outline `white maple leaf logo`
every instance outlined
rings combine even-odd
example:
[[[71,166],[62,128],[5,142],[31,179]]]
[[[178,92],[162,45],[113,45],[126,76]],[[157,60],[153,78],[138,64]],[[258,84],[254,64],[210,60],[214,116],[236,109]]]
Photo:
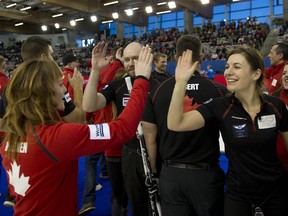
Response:
[[[12,170],[8,170],[7,172],[9,176],[9,183],[13,186],[14,186],[15,193],[19,194],[20,195],[25,196],[26,191],[30,188],[31,185],[28,183],[30,178],[31,177],[25,177],[23,173],[22,174],[20,177],[20,165],[18,166],[16,162],[17,161],[13,161],[13,164],[11,164],[12,168]]]

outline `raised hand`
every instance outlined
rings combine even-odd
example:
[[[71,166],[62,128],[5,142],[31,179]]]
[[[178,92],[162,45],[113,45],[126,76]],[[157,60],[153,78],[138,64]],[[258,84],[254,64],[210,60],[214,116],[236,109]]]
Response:
[[[112,56],[106,57],[107,47],[108,49],[108,44],[103,41],[101,42],[100,42],[93,48],[92,53],[92,70],[97,70],[99,71],[106,66],[107,66],[112,58]]]
[[[81,73],[79,73],[81,72],[76,69],[78,68],[74,68],[74,72],[72,77],[71,78],[69,73],[68,76],[68,80],[70,84],[74,90],[77,89],[82,89],[83,87],[83,77]]]
[[[182,56],[179,57],[175,71],[175,77],[176,81],[188,81],[190,78],[194,73],[197,66],[199,62],[197,61],[193,63],[192,62],[192,54],[193,54],[191,50],[187,50],[182,53]]]
[[[138,75],[145,76],[148,80],[150,77],[152,68],[153,54],[151,53],[151,49],[147,44],[146,46],[142,48],[141,52],[140,52],[138,60],[135,60],[135,73],[136,77]]]

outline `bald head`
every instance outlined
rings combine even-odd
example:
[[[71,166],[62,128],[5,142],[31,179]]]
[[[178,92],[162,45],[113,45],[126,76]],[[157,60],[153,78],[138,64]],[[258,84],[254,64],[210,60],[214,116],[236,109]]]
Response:
[[[133,42],[129,44],[128,44],[124,50],[123,52],[124,66],[126,70],[131,76],[135,76],[134,60],[137,60],[139,56],[141,50],[143,46],[139,43],[137,42]]]

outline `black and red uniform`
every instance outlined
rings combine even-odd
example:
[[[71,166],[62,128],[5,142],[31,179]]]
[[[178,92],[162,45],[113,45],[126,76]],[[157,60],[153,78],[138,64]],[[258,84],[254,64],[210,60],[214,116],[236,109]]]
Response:
[[[165,72],[166,73],[160,73],[155,70],[155,71],[151,73],[150,80],[151,89],[154,86],[159,84],[171,77],[171,75],[170,74]]]
[[[279,131],[288,132],[288,112],[284,103],[278,98],[266,95],[263,96],[261,109],[253,121],[250,116],[245,110],[240,102],[233,95],[216,99],[205,105],[198,108],[198,110],[203,116],[206,122],[212,121],[216,122],[222,134],[223,140],[225,144],[225,152],[229,160],[228,171],[226,180],[227,190],[225,198],[225,215],[229,216],[231,215],[236,216],[251,215],[251,206],[255,208],[257,206],[263,209],[264,215],[282,216],[287,215],[288,209],[288,193],[287,174],[284,170],[277,157],[276,146],[277,135]]]
[[[117,200],[119,208],[123,203],[123,196],[125,193],[123,188],[123,184],[132,208],[132,214],[136,216],[147,216],[148,210],[148,192],[145,183],[145,177],[139,142],[136,136],[131,140],[124,144],[124,145],[117,148],[110,148],[105,151],[105,155],[107,159],[107,166],[113,195]],[[100,92],[105,96],[107,104],[112,101],[114,102],[117,109],[117,117],[122,112],[130,98],[128,90],[126,86],[125,78],[123,78],[109,83],[109,85]],[[158,80],[154,80],[150,79],[150,83],[151,87],[155,86],[162,80]],[[111,208],[114,208],[113,203]]]
[[[147,96],[149,85],[148,81],[142,78],[136,78],[130,100],[125,111],[119,116],[117,120],[109,123],[91,125],[87,125],[72,123],[61,123],[54,125],[36,125],[35,130],[35,135],[31,130],[27,135],[26,142],[21,143],[21,147],[17,159],[13,161],[7,158],[6,152],[7,143],[3,143],[0,149],[1,154],[3,158],[3,165],[9,178],[9,187],[11,194],[16,201],[14,212],[14,216],[35,215],[47,216],[56,215],[65,215],[74,216],[78,215],[78,210],[77,206],[78,200],[77,192],[78,158],[82,156],[104,151],[107,147],[120,146],[130,138],[134,136],[138,123],[141,118]],[[35,138],[37,134],[39,143]]]
[[[157,142],[160,155],[163,163],[159,179],[162,208],[162,212],[164,216],[175,215],[212,215],[223,216],[224,177],[224,173],[218,165],[220,152],[218,139],[219,135],[217,124],[208,122],[205,127],[196,131],[186,132],[176,132],[170,131],[167,127],[167,115],[175,83],[175,78],[171,77],[150,92],[142,120],[151,123],[156,124],[158,129]],[[222,96],[226,94],[226,88],[219,84],[202,76],[197,71],[187,84],[184,108],[187,111],[194,110],[202,104],[208,102],[213,98]]]

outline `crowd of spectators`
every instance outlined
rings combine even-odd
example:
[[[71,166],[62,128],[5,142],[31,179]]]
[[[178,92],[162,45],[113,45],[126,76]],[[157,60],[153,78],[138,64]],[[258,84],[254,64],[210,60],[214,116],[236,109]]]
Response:
[[[237,24],[233,21],[229,23],[223,20],[217,25],[210,23],[203,24],[202,28],[193,28],[192,34],[198,36],[202,41],[204,45],[204,52],[205,56],[204,60],[217,60],[226,59],[226,52],[236,46],[246,44],[260,50],[269,31],[269,26],[265,23],[258,23],[256,16],[252,19],[248,18],[246,22],[238,21]],[[145,34],[138,38],[135,35],[130,38],[119,39],[115,36],[107,36],[106,41],[109,45],[110,49],[116,45],[124,47],[130,42],[135,41],[142,43],[144,45],[149,44],[155,53],[159,52],[164,53],[168,56],[168,61],[173,61],[175,52],[176,42],[179,37],[188,32],[180,32],[176,26],[168,30],[157,29]],[[68,53],[73,53],[79,56],[80,66],[84,71],[86,67],[87,62],[91,55],[92,47],[74,48],[66,48],[66,44],[63,48],[56,50],[55,60],[61,65],[61,60],[64,55]],[[16,42],[10,45],[1,47],[0,54],[7,58],[9,73],[22,61],[20,55],[20,49],[22,42]],[[287,21],[283,27],[283,31],[287,31]]]

